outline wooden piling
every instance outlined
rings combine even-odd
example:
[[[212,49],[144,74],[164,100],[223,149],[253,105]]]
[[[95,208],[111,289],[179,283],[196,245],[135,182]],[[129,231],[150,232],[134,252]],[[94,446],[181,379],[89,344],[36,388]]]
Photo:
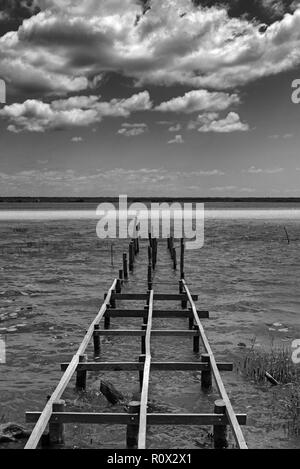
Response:
[[[115,307],[116,309],[116,301],[114,297],[114,295],[118,292],[115,290],[116,289],[112,290],[109,306],[109,307],[114,309]],[[116,287],[118,283],[119,282],[116,282]]]
[[[176,249],[174,246],[172,250],[173,254],[172,256],[173,262],[173,267],[175,271],[177,268],[177,260]]]
[[[86,389],[87,371],[85,370],[81,370],[76,372],[76,390],[79,391],[85,391]],[[87,356],[85,355],[80,355],[79,358],[79,363],[83,363],[87,361]]]
[[[96,331],[99,331],[100,327],[99,324],[95,324],[94,327],[93,341],[94,349],[94,356],[95,358],[100,356],[101,350],[100,336],[99,334],[95,334]]]
[[[152,249],[150,245],[148,247],[148,264],[151,264],[152,262]]]
[[[199,335],[195,335],[194,337],[193,335],[193,352],[195,353],[199,353],[200,345],[200,339]],[[199,331],[199,327],[196,325],[195,324],[193,329],[196,331]]]
[[[124,279],[127,280],[128,278],[128,271],[127,258],[127,254],[125,253],[123,253],[123,267]]]
[[[121,282],[120,278],[118,278],[116,284],[116,293],[121,293],[122,288],[121,286]]]
[[[129,271],[131,272],[133,271],[134,259],[134,249],[133,244],[134,243],[130,242],[129,247]]]
[[[139,371],[139,377],[140,389],[142,389],[143,383],[143,375],[144,371],[143,369]],[[139,361],[140,363],[144,363],[146,358],[146,355],[144,354],[139,356]]]
[[[136,449],[138,446],[138,442],[139,426],[138,421],[135,423],[129,424],[127,425],[126,438],[127,449]],[[131,414],[139,414],[140,410],[140,402],[136,401],[131,401],[128,406],[128,413]]]
[[[64,444],[64,424],[51,422],[50,424],[49,422],[49,441],[50,445],[59,444]],[[52,404],[52,408],[53,412],[64,412],[65,410],[65,401],[63,400],[58,400]]]
[[[119,279],[121,280],[121,284],[123,281],[123,271],[121,268],[119,271]]]
[[[109,315],[105,315],[104,318],[104,329],[106,330],[110,329],[110,317]],[[106,309],[109,310],[109,307]],[[112,309],[114,309],[113,307]]]
[[[202,363],[206,363],[209,365],[209,369],[201,372],[201,387],[203,390],[207,390],[211,388],[212,386],[212,374],[210,364],[210,356],[207,354],[202,354],[201,357],[201,361]]]
[[[146,351],[145,340],[145,335],[142,335],[141,338],[141,355],[145,355]],[[147,324],[144,323],[141,327],[142,330],[146,331],[147,327]]]
[[[185,249],[184,240],[185,239],[181,238],[180,245],[180,278],[183,279],[184,279],[184,257]]]
[[[152,267],[150,263],[148,266],[147,279],[148,286],[151,282],[152,284]],[[149,287],[148,288],[150,291]]]
[[[227,426],[225,425],[215,425],[214,427],[213,425],[213,430],[214,448],[217,449],[225,449],[228,447],[227,434]],[[215,401],[214,413],[217,414],[226,414],[226,406],[224,401],[222,400],[219,400]]]

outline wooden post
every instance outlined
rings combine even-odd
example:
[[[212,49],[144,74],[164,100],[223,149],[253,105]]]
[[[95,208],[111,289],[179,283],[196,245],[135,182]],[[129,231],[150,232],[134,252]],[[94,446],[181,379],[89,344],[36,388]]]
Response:
[[[139,377],[140,389],[142,389],[143,383],[143,377],[144,371],[143,369],[139,371]],[[139,356],[139,361],[140,363],[144,363],[146,358],[146,354],[145,356],[144,354]]]
[[[180,278],[183,279],[184,279],[184,257],[185,249],[184,240],[185,239],[181,238],[181,242],[180,247],[181,245],[180,256]]]
[[[211,388],[212,386],[212,374],[210,364],[210,356],[207,354],[202,354],[201,357],[201,362],[203,363],[207,363],[209,367],[209,369],[201,372],[201,387],[203,390],[207,390]]]
[[[215,425],[214,427],[213,425],[213,430],[214,448],[217,449],[225,449],[228,447],[227,434],[227,426],[225,425]],[[215,402],[214,413],[217,414],[226,414],[226,406],[223,400],[218,400],[216,401]]]
[[[50,445],[55,444],[64,444],[64,425],[61,423],[49,423],[49,441]],[[52,406],[53,413],[54,412],[64,412],[65,410],[65,401],[63,400],[59,400],[55,402],[54,402]]]
[[[141,337],[141,355],[145,355],[146,353],[145,339],[145,335],[144,335],[142,336]],[[147,324],[143,324],[141,327],[142,330],[146,331],[147,327]]]
[[[152,250],[151,246],[148,246],[148,264],[151,264],[152,262]]]
[[[195,335],[194,337],[193,335],[193,352],[195,353],[199,353],[199,349],[200,339],[199,335]],[[199,329],[197,325],[194,325],[194,330],[199,332]]]
[[[122,288],[121,286],[121,282],[120,278],[118,278],[116,284],[116,293],[121,293]]]
[[[149,286],[149,283],[152,283],[152,267],[150,263],[148,266],[148,269],[147,280]]]
[[[79,370],[81,371],[77,371],[76,378],[76,390],[79,391],[85,391],[86,387],[87,371],[85,370]],[[79,358],[79,363],[83,363],[87,361],[87,356],[85,355],[80,355]]]
[[[154,237],[153,241],[152,256],[152,268],[155,269],[156,263],[156,240]]]
[[[132,242],[130,242],[129,247],[129,271],[131,272],[133,271],[134,255],[133,250],[133,246]]]
[[[194,317],[190,317],[192,318],[189,318],[189,330],[193,330],[194,326]]]
[[[127,258],[127,254],[125,253],[123,253],[123,265],[124,279],[128,279],[128,273]]]
[[[94,327],[93,341],[94,349],[94,355],[95,357],[99,357],[101,352],[100,335],[96,335],[95,332],[99,331],[100,327],[99,324],[96,324]]]
[[[177,268],[177,262],[176,249],[174,246],[172,250],[173,254],[172,258],[173,260],[173,267],[175,271]]]
[[[119,278],[121,281],[121,285],[123,282],[123,271],[121,268],[119,271]]]
[[[105,314],[104,317],[104,329],[107,330],[110,328],[110,318],[111,320],[110,316]],[[108,306],[107,311],[111,308],[109,307]]]
[[[149,243],[152,248],[152,237],[151,233],[148,234],[149,242]]]
[[[115,307],[116,309],[116,301],[114,297],[115,293],[116,295],[116,290],[112,290],[111,292],[110,303],[109,302],[110,307],[114,309]]]
[[[139,426],[138,422],[136,423],[128,424],[127,426],[126,437],[127,449],[136,449],[138,446],[138,440]],[[131,401],[128,406],[128,413],[131,414],[139,414],[140,410],[140,402],[136,401]]]

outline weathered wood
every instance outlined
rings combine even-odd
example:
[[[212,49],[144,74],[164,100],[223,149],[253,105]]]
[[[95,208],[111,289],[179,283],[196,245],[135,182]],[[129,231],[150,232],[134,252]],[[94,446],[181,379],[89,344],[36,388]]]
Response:
[[[144,365],[146,357],[143,353],[142,355],[139,356],[139,366],[141,366],[139,370],[139,377],[140,389],[142,390],[143,383]]]
[[[177,268],[177,258],[176,249],[177,248],[173,247],[173,253],[172,257],[173,261],[173,267],[175,271]]]
[[[187,413],[183,414],[165,413],[147,413],[147,425],[180,425],[197,426],[212,425],[216,426],[229,424],[227,416],[212,413],[202,414],[195,413],[191,414]],[[111,424],[128,425],[135,421],[138,425],[139,419],[139,415],[138,413],[130,415],[127,413],[104,413],[70,412],[65,412],[61,413],[55,412],[50,417],[51,422],[73,423],[88,424]],[[31,423],[35,423],[41,415],[41,412],[26,412],[26,422]],[[240,425],[246,425],[247,419],[247,414],[237,414],[236,417]]]
[[[145,338],[147,326],[148,325],[144,323],[141,327],[141,329],[143,333],[143,335],[141,335],[141,354],[144,355],[145,355],[146,351]],[[147,320],[148,318],[148,310],[147,312]]]
[[[185,247],[184,240],[185,239],[181,238],[180,245],[180,279],[184,279],[184,259]]]
[[[50,445],[55,444],[64,444],[64,427],[63,423],[54,423],[50,422],[49,425],[49,441]],[[65,410],[65,401],[63,400],[59,400],[55,402],[52,404],[53,412],[64,412]]]
[[[93,339],[94,351],[94,355],[95,357],[99,357],[101,353],[101,346],[100,339],[100,335],[96,334],[95,333],[95,332],[100,330],[100,328],[99,324],[95,324],[94,328]]]
[[[207,354],[202,354],[201,357],[201,361],[207,365],[207,370],[203,370],[201,373],[201,386],[203,390],[207,390],[211,388],[212,386],[212,375],[210,363],[210,356]],[[217,364],[219,370],[221,369],[219,365]]]
[[[114,405],[124,400],[124,397],[122,393],[118,391],[112,383],[108,381],[102,380],[101,379],[100,387],[100,391],[112,405]]]
[[[167,336],[190,337],[195,337],[199,339],[199,333],[198,329],[192,330],[181,330],[177,329],[171,330],[166,329],[156,330],[152,329],[152,336],[160,336],[162,337]],[[95,331],[95,335],[96,334],[103,336],[145,336],[145,331],[136,329],[114,329],[106,330],[102,329],[104,330]]]
[[[197,311],[192,297],[186,284],[185,280],[183,280],[184,288],[186,292],[194,314],[196,324],[198,325],[202,341],[207,354],[210,356],[210,362],[214,378],[219,392],[223,401],[224,401],[226,408],[226,413],[230,422],[233,433],[235,439],[239,449],[247,449],[247,445],[233,409],[229,398],[226,391],[222,380],[211,348],[200,320],[197,315]]]
[[[79,391],[85,391],[86,388],[87,372],[88,371],[84,370],[79,371],[78,369],[76,376],[76,390]],[[79,363],[82,363],[87,361],[87,356],[85,355],[80,355],[79,358]]]
[[[122,293],[120,294],[113,294],[113,298],[117,300],[123,300],[127,301],[140,300],[142,301],[147,299],[147,294],[141,293]],[[154,295],[154,300],[161,301],[181,301],[188,298],[186,294],[179,295],[181,294],[156,293]],[[198,295],[192,295],[192,299],[193,301],[197,301],[198,299]]]
[[[199,327],[196,325],[194,325],[193,330],[195,333],[193,339],[193,352],[195,353],[199,353],[200,345]],[[191,332],[193,331],[188,331]]]
[[[143,379],[143,384],[141,394],[140,417],[139,423],[138,444],[138,449],[146,449],[146,438],[147,416],[147,406],[148,402],[149,382],[150,377],[151,355],[151,347],[150,340],[151,342],[152,324],[153,298],[154,297],[153,290],[151,290],[149,296],[149,301],[148,318],[146,331],[145,346],[145,357]]]
[[[139,362],[95,362],[79,363],[77,366],[77,370],[95,371],[128,371],[143,370],[143,360],[139,360]],[[156,371],[209,371],[210,369],[209,365],[204,362],[155,362],[151,361],[151,370]],[[217,364],[219,371],[233,371],[233,364],[221,362]],[[64,371],[68,368],[68,363],[61,363],[61,370]],[[139,356],[144,358],[144,355]]]
[[[37,446],[45,430],[52,413],[52,406],[55,401],[59,400],[68,385],[79,362],[79,356],[84,353],[92,337],[94,330],[94,325],[100,322],[107,308],[107,305],[110,300],[111,293],[117,283],[115,279],[108,292],[106,299],[97,315],[87,331],[81,343],[68,368],[62,377],[48,401],[39,417],[37,422],[26,444],[24,449],[35,449]]]
[[[217,449],[225,449],[228,447],[227,434],[227,426],[225,425],[214,425],[213,430],[214,448]],[[223,400],[219,400],[215,401],[214,413],[216,414],[225,415],[226,413],[226,406]]]
[[[128,271],[127,258],[127,254],[125,253],[123,253],[123,267],[124,279],[127,280],[128,278]]]
[[[133,271],[134,259],[134,253],[133,249],[134,250],[132,242],[130,242],[129,247],[129,271],[131,272]]]
[[[127,425],[126,440],[127,449],[135,449],[138,447],[138,443],[139,425],[137,424],[135,419],[133,419],[131,423]],[[136,401],[133,401],[129,403],[128,409],[128,413],[131,414],[136,414],[140,412],[140,402]]]
[[[147,312],[143,309],[108,309],[104,316],[109,316],[112,318],[122,317],[127,318],[132,317],[130,318],[134,318],[141,317],[142,318],[147,316]],[[190,318],[192,321],[192,326],[194,319],[194,315],[192,311],[188,310],[153,310],[153,318]],[[200,319],[209,319],[209,311],[199,311],[198,309],[197,313]]]
[[[115,288],[112,292],[112,294],[110,300],[109,307],[114,309],[115,307],[116,309],[116,300],[115,296],[117,292]],[[116,279],[116,286],[117,288],[118,280],[118,279]],[[121,294],[120,291],[119,294]]]
[[[117,279],[116,288],[116,293],[121,293],[122,287],[120,278]]]

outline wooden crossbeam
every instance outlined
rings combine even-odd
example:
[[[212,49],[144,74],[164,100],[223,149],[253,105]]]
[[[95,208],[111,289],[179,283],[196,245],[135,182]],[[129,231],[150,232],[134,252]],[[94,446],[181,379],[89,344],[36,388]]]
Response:
[[[144,364],[140,362],[86,362],[77,364],[76,371],[139,371],[143,370]],[[155,362],[151,361],[151,370],[160,371],[207,371],[210,367],[209,363],[199,362]],[[219,371],[233,371],[233,363],[217,363]],[[61,363],[61,370],[65,371],[69,364],[67,363]]]
[[[112,299],[117,300],[138,300],[143,301],[147,300],[147,294],[141,293],[113,293],[112,298]],[[186,294],[173,294],[155,293],[154,296],[154,300],[161,301],[179,301],[186,300],[188,299]],[[198,300],[198,295],[192,295],[193,302]]]
[[[126,425],[134,423],[138,424],[140,416],[139,414],[117,413],[98,413],[76,412],[53,412],[49,420],[52,423],[102,424],[113,424]],[[165,413],[147,413],[147,425],[186,425],[190,426],[223,425],[228,425],[229,421],[226,415],[223,415],[211,413],[192,414],[188,413],[179,414]],[[35,423],[41,415],[41,412],[26,412],[26,423]],[[246,425],[247,418],[247,414],[237,414],[236,417],[240,425]]]
[[[146,330],[124,329],[110,329],[106,330],[102,329],[100,330],[95,330],[93,335],[108,336],[146,336]],[[188,337],[199,336],[199,332],[196,330],[179,330],[174,329],[174,330],[163,329],[159,330],[152,330],[152,336],[179,336]]]
[[[116,318],[122,317],[127,318],[137,318],[141,317],[142,318],[147,317],[147,312],[143,309],[108,309],[105,314],[105,317]],[[193,312],[188,310],[153,310],[153,318],[193,318],[194,316]],[[199,311],[198,309],[197,313],[200,319],[209,319],[209,311]]]

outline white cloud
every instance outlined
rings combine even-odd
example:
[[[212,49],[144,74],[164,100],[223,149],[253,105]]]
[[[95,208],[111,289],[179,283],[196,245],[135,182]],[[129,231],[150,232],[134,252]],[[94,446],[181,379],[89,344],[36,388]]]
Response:
[[[79,136],[76,136],[72,138],[71,141],[75,143],[78,143],[83,141],[83,138]]]
[[[139,84],[148,83],[162,85],[181,84],[196,88],[230,89],[257,79],[293,69],[300,64],[300,7],[296,5],[293,14],[287,14],[280,20],[262,30],[259,24],[244,18],[230,18],[225,7],[195,8],[190,0],[151,0],[151,8],[143,15],[142,5],[135,0],[88,0],[84,2],[65,0],[41,0],[42,12],[24,21],[19,30],[8,33],[0,39],[1,74],[16,88],[25,92],[39,90],[43,93],[79,92],[94,86],[107,72],[115,72],[134,79]],[[278,9],[281,2],[277,1]]]
[[[155,108],[156,111],[165,112],[172,112],[189,114],[194,112],[205,111],[220,111],[228,109],[231,105],[239,104],[239,98],[237,94],[231,94],[220,92],[210,92],[206,90],[194,90],[189,92],[188,92],[183,96],[177,97],[165,102],[163,102]]]
[[[146,132],[148,126],[144,123],[123,123],[121,127],[118,131],[117,133],[126,137],[133,137],[141,135]]]
[[[225,133],[229,133],[237,131],[248,131],[249,129],[248,124],[242,123],[238,114],[234,112],[230,112],[225,118],[221,119],[215,119],[213,115],[209,116],[204,124],[200,127],[198,129],[199,132],[207,133],[208,132]]]
[[[184,142],[182,135],[179,135],[179,134],[175,136],[174,139],[169,140],[167,143],[170,144],[183,144]]]
[[[148,91],[144,91],[133,95],[126,99],[113,99],[109,102],[99,101],[99,97],[93,96],[80,96],[72,98],[57,100],[50,103],[46,103],[36,100],[28,100],[23,103],[15,103],[0,110],[0,116],[4,117],[9,120],[8,130],[12,132],[20,132],[24,131],[37,132],[43,132],[46,130],[61,129],[77,127],[85,127],[101,121],[105,117],[129,117],[132,112],[151,109],[152,105]]]
[[[181,124],[179,123],[170,127],[169,128],[168,130],[171,132],[177,132],[181,130]]]

